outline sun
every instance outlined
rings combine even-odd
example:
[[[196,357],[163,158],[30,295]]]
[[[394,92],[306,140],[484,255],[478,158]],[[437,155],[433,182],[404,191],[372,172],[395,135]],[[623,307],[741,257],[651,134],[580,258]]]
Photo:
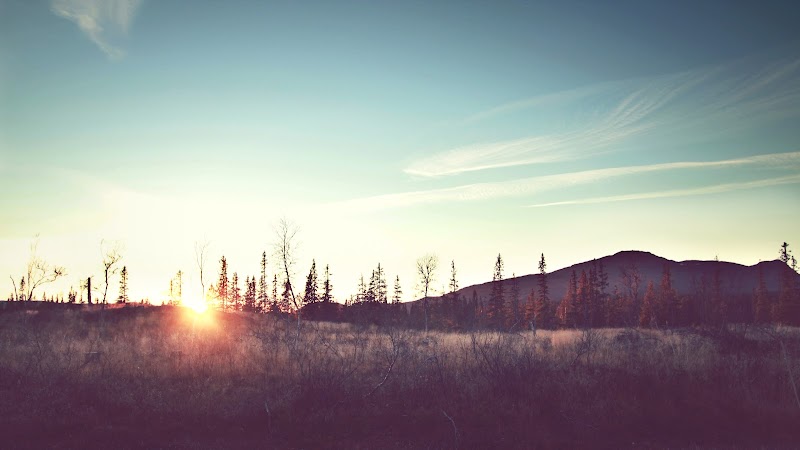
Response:
[[[197,313],[201,314],[205,313],[208,309],[206,302],[202,300],[190,300],[184,302],[184,306],[191,309]]]

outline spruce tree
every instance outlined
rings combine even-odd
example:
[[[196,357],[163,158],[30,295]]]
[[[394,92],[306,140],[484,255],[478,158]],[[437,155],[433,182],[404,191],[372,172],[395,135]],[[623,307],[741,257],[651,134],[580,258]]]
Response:
[[[250,312],[256,312],[256,304],[257,298],[255,277],[247,277],[246,282],[246,287],[245,294],[244,298],[243,311]]]
[[[385,277],[385,272],[382,268],[379,262],[377,268],[375,272],[375,301],[382,304],[386,304],[388,301],[387,285]]]
[[[514,328],[518,327],[523,319],[520,302],[520,295],[519,282],[514,273],[512,273],[510,298],[509,298],[506,306],[507,324],[510,328]]]
[[[221,304],[221,309],[225,312],[229,298],[229,282],[227,272],[227,263],[226,259],[223,255],[220,261],[221,266],[218,284],[217,285],[217,295],[219,300]]]
[[[322,294],[321,301],[325,303],[330,303],[333,301],[332,292],[332,283],[330,277],[329,267],[326,263],[325,269]]]
[[[307,277],[303,299],[304,303],[307,304],[314,303],[318,301],[318,285],[316,267],[315,260],[312,259],[312,264],[309,273]]]
[[[367,297],[367,288],[365,283],[363,273],[360,277],[358,285],[356,299],[356,303],[362,303],[366,301]]]
[[[654,284],[652,280],[650,280],[647,287],[640,312],[639,319],[639,325],[643,327],[650,327],[655,318],[655,312],[657,300],[657,297]]]
[[[392,300],[394,304],[400,304],[402,299],[402,291],[399,279],[399,275],[397,276],[396,277],[394,287]]]
[[[123,304],[128,303],[129,299],[128,294],[128,274],[127,267],[123,266],[120,277],[120,284],[118,302]],[[71,296],[73,291],[70,291]],[[73,301],[69,302],[72,303]]]
[[[230,298],[231,306],[234,311],[240,311],[242,308],[242,301],[241,292],[239,286],[238,274],[235,271],[231,279],[230,292]]]
[[[487,309],[487,319],[489,324],[492,328],[499,329],[503,328],[504,323],[504,309],[505,299],[503,281],[503,263],[501,255],[499,253],[495,263],[491,289],[491,295]]]
[[[577,312],[576,316],[577,322],[576,326],[582,328],[586,328],[591,326],[590,322],[591,312],[591,289],[586,271],[582,269],[581,274],[578,282],[576,300],[577,298]]]
[[[781,246],[779,253],[780,259],[785,265],[781,269],[781,285],[776,312],[776,319],[780,324],[795,326],[800,325],[800,300],[796,285],[797,273],[792,266],[794,259],[788,243],[784,242]]]
[[[579,324],[578,313],[578,301],[577,297],[578,281],[576,270],[572,270],[565,295],[558,307],[557,316],[562,327],[569,328],[575,328]]]
[[[269,301],[268,300],[268,293],[266,269],[267,263],[266,253],[265,250],[262,254],[261,263],[261,272],[258,285],[257,304],[257,310],[261,312],[265,312],[267,310]]]
[[[545,303],[549,303],[550,301],[549,295],[548,276],[546,269],[546,263],[544,254],[542,252],[538,267],[539,268],[538,287],[538,298]]]

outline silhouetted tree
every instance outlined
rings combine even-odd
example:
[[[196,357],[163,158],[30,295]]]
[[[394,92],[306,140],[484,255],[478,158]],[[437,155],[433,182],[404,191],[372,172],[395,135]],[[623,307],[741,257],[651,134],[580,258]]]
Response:
[[[269,302],[268,293],[266,269],[267,265],[266,250],[262,254],[260,265],[261,272],[260,274],[258,286],[257,301],[257,309],[260,311],[267,311]]]
[[[577,294],[578,288],[578,280],[576,271],[573,269],[570,277],[565,295],[558,307],[557,313],[557,317],[562,327],[571,328],[578,326],[579,320],[578,315],[579,315]]]
[[[794,259],[789,248],[789,244],[785,242],[780,246],[779,256],[780,260],[786,265],[781,268],[781,285],[776,312],[776,316],[777,322],[786,325],[800,325],[800,300],[798,297],[796,282],[797,275],[796,268],[791,267]]]
[[[392,299],[394,304],[400,304],[402,299],[402,290],[399,279],[399,275],[396,277],[394,286],[393,295]]]
[[[37,288],[45,284],[53,282],[67,273],[63,267],[47,264],[43,259],[38,256],[38,248],[39,238],[37,234],[30,246],[30,254],[28,262],[26,266],[26,274],[20,278],[18,290],[14,277],[10,277],[14,286],[15,296],[17,300],[24,300],[31,301]]]
[[[374,273],[375,275],[375,282],[374,291],[375,301],[379,303],[384,304],[388,303],[387,285],[385,277],[385,272],[382,267],[379,262]]]
[[[103,250],[104,283],[103,297],[102,302],[104,308],[107,303],[107,295],[110,276],[116,273],[116,269],[114,266],[122,259],[121,248],[121,243],[116,242],[107,246],[104,241],[101,241],[101,247]]]
[[[301,317],[299,301],[294,293],[291,281],[292,272],[295,261],[295,253],[297,244],[296,240],[297,228],[286,219],[281,219],[278,224],[275,231],[276,232],[275,253],[282,269],[284,278],[284,293],[283,297],[284,303],[288,303],[297,315],[297,329],[299,335]]]
[[[428,254],[417,259],[417,273],[420,278],[420,289],[424,295],[423,300],[423,305],[425,332],[428,332],[428,302],[429,290],[435,278],[436,271],[438,267],[438,257],[432,254]]]
[[[520,299],[520,295],[519,280],[516,278],[515,273],[512,273],[510,296],[507,303],[507,322],[510,329],[514,329],[519,326],[523,319],[523,316]]]
[[[491,294],[486,312],[488,324],[493,328],[498,329],[502,329],[504,324],[504,315],[505,297],[503,281],[503,263],[501,255],[499,253],[495,262],[491,288]]]
[[[129,300],[128,293],[128,274],[127,267],[123,265],[120,278],[119,295],[117,299],[118,303],[126,304]]]
[[[364,280],[363,273],[360,277],[357,289],[356,299],[356,303],[362,303],[366,301],[367,297],[367,287]]]
[[[272,287],[272,293],[270,309],[270,313],[279,313],[283,311],[281,307],[281,303],[279,300],[277,291],[278,287],[278,283],[277,274],[274,274],[273,278]]]
[[[199,281],[201,285],[201,295],[206,296],[205,277],[204,273],[208,255],[208,251],[209,243],[206,241],[201,242],[195,241],[195,261],[198,269],[199,275]],[[200,299],[207,303],[208,297]]]
[[[332,283],[330,277],[329,267],[326,263],[325,270],[322,291],[321,301],[325,303],[330,303],[333,301],[332,292]]]
[[[256,300],[257,298],[255,277],[247,277],[246,282],[246,287],[243,306],[242,310],[246,312],[256,312]]]
[[[242,302],[241,291],[239,286],[238,273],[234,272],[234,273],[231,279],[230,288],[230,300],[234,311],[240,311],[242,308]]]
[[[220,269],[220,273],[217,285],[217,297],[221,304],[221,309],[225,312],[229,298],[229,281],[227,273],[227,262],[225,256],[222,256],[220,262],[221,266]]]
[[[314,303],[318,301],[318,285],[316,267],[315,260],[312,259],[312,264],[309,273],[307,277],[303,299],[303,302],[306,304]]]

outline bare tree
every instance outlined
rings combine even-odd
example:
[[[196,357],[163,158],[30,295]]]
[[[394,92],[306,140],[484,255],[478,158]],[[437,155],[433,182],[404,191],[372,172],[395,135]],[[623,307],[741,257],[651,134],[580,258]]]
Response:
[[[285,278],[285,288],[288,293],[293,307],[297,314],[298,333],[299,332],[300,322],[300,304],[293,290],[291,282],[291,278],[293,267],[295,263],[295,254],[298,245],[296,241],[296,236],[298,231],[297,226],[284,217],[279,221],[275,229],[276,240],[274,246],[274,252]]]
[[[104,240],[101,240],[101,248],[103,257],[104,275],[104,289],[102,303],[104,309],[107,302],[107,294],[109,283],[109,276],[115,274],[118,269],[114,267],[122,258],[122,247],[120,242],[116,241],[112,243],[108,243]]]
[[[66,275],[65,269],[60,266],[49,265],[43,259],[39,257],[37,253],[39,241],[39,237],[37,234],[30,246],[30,257],[26,267],[26,274],[20,280],[19,289],[13,277],[11,279],[17,298],[32,301],[36,289],[42,285],[53,282],[60,277]]]
[[[425,325],[425,331],[428,332],[428,298],[430,286],[434,281],[436,272],[438,265],[438,257],[433,254],[427,254],[417,259],[417,272],[420,278],[420,288],[424,295],[423,300],[423,306]]]
[[[206,239],[202,242],[198,241],[195,242],[195,252],[196,264],[199,272],[199,276],[201,287],[201,295],[204,300],[206,293],[204,279],[204,270],[207,260],[209,243]]]

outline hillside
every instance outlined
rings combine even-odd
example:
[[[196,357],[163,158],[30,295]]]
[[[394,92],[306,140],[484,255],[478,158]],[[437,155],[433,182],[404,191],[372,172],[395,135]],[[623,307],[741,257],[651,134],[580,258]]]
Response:
[[[719,271],[723,295],[751,294],[758,283],[758,268],[762,268],[768,290],[774,292],[779,290],[781,270],[786,270],[786,265],[778,260],[761,262],[753,266],[721,261],[700,261],[692,260],[677,262],[644,251],[622,251],[615,254],[561,269],[548,274],[548,283],[551,301],[559,301],[566,292],[571,272],[575,270],[578,275],[584,270],[588,273],[594,264],[602,264],[608,276],[609,285],[608,292],[613,292],[615,287],[624,292],[623,271],[638,270],[641,279],[639,291],[642,296],[649,281],[659,282],[666,264],[670,269],[674,289],[680,294],[689,294],[700,291],[705,283],[708,286],[713,278],[715,271]],[[458,291],[462,298],[472,298],[474,292],[479,298],[488,299],[491,292],[491,281],[463,288]],[[524,299],[538,284],[540,274],[531,274],[516,277],[520,291],[520,296]],[[502,280],[507,293],[510,291],[514,278]]]

